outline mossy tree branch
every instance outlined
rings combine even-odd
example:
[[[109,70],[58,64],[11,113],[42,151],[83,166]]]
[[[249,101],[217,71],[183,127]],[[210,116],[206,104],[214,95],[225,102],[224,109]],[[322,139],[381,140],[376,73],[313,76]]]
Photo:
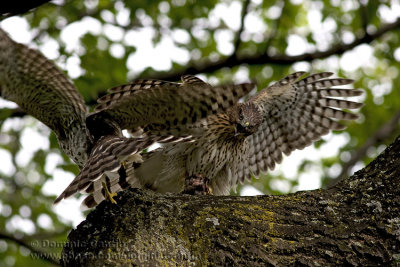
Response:
[[[331,189],[300,192],[283,196],[236,197],[232,196],[221,197],[211,196],[165,195],[134,189],[121,193],[118,197],[118,205],[103,203],[95,210],[89,214],[86,220],[70,233],[69,242],[64,248],[61,262],[65,265],[85,265],[94,266],[106,264],[133,264],[151,266],[190,266],[196,265],[227,266],[243,265],[248,266],[272,266],[303,265],[310,266],[343,265],[364,266],[394,264],[400,262],[400,136],[396,141],[371,163],[351,177],[342,181]]]

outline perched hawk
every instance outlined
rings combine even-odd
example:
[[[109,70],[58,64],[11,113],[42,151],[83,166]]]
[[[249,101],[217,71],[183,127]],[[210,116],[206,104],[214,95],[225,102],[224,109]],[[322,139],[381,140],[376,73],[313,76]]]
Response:
[[[255,87],[252,83],[226,86],[212,86],[191,75],[182,76],[182,83],[153,80],[140,80],[110,89],[110,94],[98,99],[99,105],[94,113],[88,115],[84,101],[70,80],[51,62],[40,53],[10,39],[5,32],[0,29],[0,96],[15,102],[29,114],[40,120],[55,132],[62,150],[81,167],[81,172],[55,202],[81,191],[92,193],[95,200],[100,202],[104,197],[112,199],[113,195],[128,183],[126,174],[131,174],[133,169],[123,167],[142,163],[139,152],[155,142],[172,142],[187,141],[191,137],[184,132],[180,133],[175,129],[184,128],[188,125],[195,123],[206,116],[226,110]],[[155,135],[149,131],[146,135],[128,139],[122,135],[122,129],[133,130],[148,126],[155,125],[163,132],[157,131]]]
[[[110,89],[109,94],[99,99],[95,112],[89,115],[86,120],[86,124],[95,144],[88,161],[79,174],[57,199],[55,203],[78,192],[84,192],[91,195],[83,201],[83,206],[93,207],[105,199],[111,199],[118,192],[131,185],[134,180],[134,166],[143,162],[139,152],[156,142],[161,143],[171,143],[184,142],[190,140],[191,136],[184,131],[177,131],[177,129],[183,129],[208,115],[231,107],[236,101],[254,88],[254,84],[249,83],[227,86],[212,86],[191,75],[186,75],[182,77],[183,84],[157,80],[139,80],[129,84]],[[162,129],[162,132],[147,131],[145,135],[132,138],[123,137],[120,129],[138,129],[142,127],[148,128],[153,125],[157,125],[157,129]]]
[[[305,73],[297,72],[286,77],[265,89],[244,103],[238,103],[227,111],[212,115],[187,127],[186,133],[192,136],[195,142],[191,143],[184,143],[168,144],[161,148],[143,155],[143,163],[136,167],[135,173],[136,179],[131,183],[137,187],[149,188],[159,192],[178,192],[183,190],[186,179],[202,177],[208,181],[210,190],[217,195],[227,194],[231,188],[253,175],[256,177],[268,170],[273,170],[276,164],[282,162],[282,154],[289,155],[294,149],[302,149],[332,130],[342,130],[346,127],[342,125],[337,120],[354,120],[359,116],[340,110],[361,108],[362,104],[341,99],[339,98],[358,96],[362,94],[362,90],[330,88],[336,86],[350,84],[353,80],[340,78],[326,79],[333,74],[326,72],[314,74],[299,80]]]

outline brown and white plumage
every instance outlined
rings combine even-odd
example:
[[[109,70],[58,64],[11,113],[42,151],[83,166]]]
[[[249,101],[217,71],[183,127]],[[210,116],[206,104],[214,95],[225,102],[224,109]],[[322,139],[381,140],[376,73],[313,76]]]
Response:
[[[238,183],[250,178],[251,174],[257,177],[268,170],[274,169],[275,164],[282,162],[282,154],[289,155],[294,149],[302,149],[332,130],[341,130],[345,128],[337,120],[354,120],[359,116],[340,110],[360,108],[362,104],[336,98],[358,96],[362,94],[362,90],[346,89],[335,89],[331,86],[350,84],[353,80],[347,79],[326,79],[333,74],[328,72],[314,74],[300,80],[298,78],[306,73],[297,71],[265,89],[244,103],[239,103],[227,111],[208,117],[204,120],[191,126],[194,143],[189,144],[181,143],[166,146],[143,156],[144,161],[135,171],[137,181],[133,183],[139,187],[144,187],[163,192],[178,192],[182,190],[185,177],[200,175],[209,179],[212,191],[217,195],[226,194]]]
[[[106,198],[105,189],[102,183],[106,184],[110,193],[116,193],[130,186],[133,180],[128,177],[134,177],[134,165],[138,164],[143,162],[141,158],[140,152],[156,142],[163,143],[190,141],[190,137],[176,138],[171,136],[167,137],[149,136],[134,138],[127,138],[122,136],[108,135],[100,138],[94,147],[91,153],[88,161],[80,173],[54,202],[55,204],[62,200],[78,192],[90,194],[83,202],[83,208],[91,208],[97,205]],[[125,166],[132,166],[126,169]]]
[[[131,83],[110,89],[109,94],[97,100],[99,104],[94,112],[87,119],[89,129],[95,128],[94,132],[101,130],[97,125],[98,118],[103,121],[106,118],[116,122],[121,129],[135,129],[146,126],[155,128],[159,131],[162,130],[164,134],[168,134],[169,129],[174,131],[174,134],[180,135],[182,133],[175,131],[178,127],[193,123],[211,114],[215,114],[224,110],[234,105],[238,99],[242,97],[254,88],[254,84],[248,83],[236,85],[213,86],[192,75],[184,75],[182,78],[182,83],[178,83],[158,80],[138,80]]]
[[[349,97],[362,95],[363,91],[351,89],[334,89],[330,87],[350,84],[354,80],[341,78],[333,79],[324,79],[334,74],[329,72],[315,74],[295,82],[305,72],[296,72],[271,86],[250,100],[261,107],[264,119],[257,132],[249,137],[249,156],[238,173],[238,179],[243,182],[245,178],[250,179],[250,172],[257,176],[262,172],[274,169],[276,163],[282,163],[282,154],[289,155],[294,149],[302,149],[310,145],[315,141],[332,130],[342,130],[347,128],[336,120],[352,120],[357,119],[358,115],[346,112],[339,109],[358,109],[364,104],[335,98],[339,97]]]
[[[98,99],[99,104],[95,111],[87,117],[86,123],[92,139],[95,144],[88,161],[79,174],[74,180],[56,200],[55,203],[78,192],[82,192],[91,194],[83,201],[83,207],[93,207],[106,198],[108,194],[104,188],[103,183],[107,185],[109,193],[113,194],[120,191],[128,186],[133,186],[134,181],[134,166],[142,162],[139,153],[144,149],[156,142],[161,143],[173,143],[190,141],[190,136],[185,129],[186,125],[196,122],[210,114],[214,114],[231,106],[240,98],[254,88],[253,83],[225,86],[212,86],[191,75],[186,75],[182,77],[183,84],[157,80],[138,80],[129,84],[110,89],[110,94]],[[146,135],[134,138],[123,138],[120,130],[146,128]],[[150,131],[151,126],[156,130]]]
[[[4,31],[0,27],[0,96],[16,103],[29,114],[35,117],[54,131],[58,139],[60,146],[65,153],[79,165],[83,166],[87,159],[87,151],[89,144],[86,133],[85,119],[87,110],[83,99],[73,84],[62,71],[60,71],[54,63],[50,61],[38,51],[29,48],[10,39]]]
[[[187,124],[193,123],[207,116],[227,109],[253,88],[254,84],[248,84],[214,87],[191,75],[182,76],[183,84],[156,80],[140,80],[110,89],[110,93],[98,100],[99,104],[94,113],[88,115],[86,107],[82,97],[67,76],[39,52],[11,40],[4,31],[0,29],[0,96],[15,102],[29,114],[40,120],[56,133],[59,143],[64,152],[81,167],[81,172],[56,201],[80,191],[86,191],[97,197],[99,183],[105,182],[113,193],[121,189],[116,185],[121,165],[140,161],[140,152],[155,142],[179,142],[188,140],[188,136],[183,130]],[[153,134],[147,130],[146,136],[130,139],[122,137],[122,129],[140,129],[145,127],[157,129]],[[121,171],[131,172],[134,168],[130,167]]]

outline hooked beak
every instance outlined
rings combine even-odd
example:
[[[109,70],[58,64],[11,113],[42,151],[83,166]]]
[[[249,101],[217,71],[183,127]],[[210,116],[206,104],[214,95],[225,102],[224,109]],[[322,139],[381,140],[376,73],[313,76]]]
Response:
[[[246,121],[244,124],[245,125],[239,124],[238,123],[235,127],[235,132],[234,136],[236,137],[236,136],[245,134],[246,130],[246,129],[249,125],[250,123]]]

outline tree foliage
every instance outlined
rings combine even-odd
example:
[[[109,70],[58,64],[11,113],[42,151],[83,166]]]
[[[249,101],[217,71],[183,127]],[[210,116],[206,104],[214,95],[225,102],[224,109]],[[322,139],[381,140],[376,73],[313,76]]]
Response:
[[[395,87],[399,83],[400,45],[399,1],[337,1],[333,0],[313,1],[257,1],[198,1],[184,0],[162,1],[108,1],[72,0],[44,4],[19,17],[11,17],[3,20],[1,26],[13,35],[13,25],[26,21],[31,37],[26,43],[39,49],[59,64],[73,80],[89,107],[93,107],[96,98],[104,94],[107,89],[137,78],[156,78],[174,80],[187,73],[199,74],[212,83],[250,79],[257,81],[259,90],[292,71],[331,71],[342,77],[354,78],[354,86],[365,90],[364,106],[361,110],[361,119],[349,125],[345,133],[336,132],[328,138],[317,142],[315,146],[324,156],[318,160],[302,159],[296,174],[288,180],[281,168],[250,183],[265,194],[278,194],[295,191],[298,184],[297,178],[316,170],[319,174],[322,187],[331,184],[369,162],[393,140],[399,124],[400,91]],[[52,204],[56,194],[62,191],[61,184],[58,192],[49,192],[43,189],[54,181],[55,172],[65,171],[72,178],[79,170],[59,149],[55,136],[42,124],[27,116],[17,108],[8,107],[0,108],[0,155],[3,162],[0,166],[0,238],[0,260],[4,265],[53,264],[49,261],[32,260],[28,249],[49,252],[60,253],[62,246],[49,247],[43,240],[62,242],[73,225],[55,213]],[[46,141],[32,150],[30,144],[24,144],[24,136],[36,134]],[[342,138],[343,144],[333,156],[327,150],[327,139]],[[152,48],[152,53],[145,53],[146,48]]]

